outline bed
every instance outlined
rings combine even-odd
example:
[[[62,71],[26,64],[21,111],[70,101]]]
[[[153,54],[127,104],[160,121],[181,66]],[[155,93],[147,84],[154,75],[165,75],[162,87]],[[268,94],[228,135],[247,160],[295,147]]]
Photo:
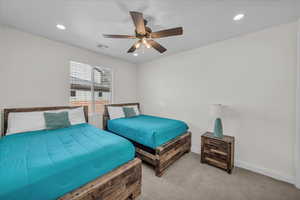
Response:
[[[71,200],[115,200],[134,199],[141,194],[141,160],[134,158],[135,152],[134,146],[130,142],[123,138],[118,136],[96,128],[86,123],[75,125],[65,128],[50,130],[42,130],[26,132],[5,136],[8,124],[8,117],[10,112],[25,112],[57,110],[75,108],[73,107],[50,107],[44,108],[4,109],[4,127],[3,138],[0,139],[0,199],[15,199],[46,200],[50,199]],[[87,123],[87,108],[85,108],[85,115]]]
[[[103,129],[126,138],[132,142],[136,149],[136,156],[140,158],[144,161],[154,166],[156,176],[161,177],[168,167],[186,153],[190,152],[191,146],[191,134],[188,130],[188,126],[182,121],[146,115],[140,115],[135,117],[125,118],[121,118],[110,120],[108,109],[109,106],[136,106],[140,108],[139,103],[128,103],[126,104],[114,104],[106,105],[103,117]]]

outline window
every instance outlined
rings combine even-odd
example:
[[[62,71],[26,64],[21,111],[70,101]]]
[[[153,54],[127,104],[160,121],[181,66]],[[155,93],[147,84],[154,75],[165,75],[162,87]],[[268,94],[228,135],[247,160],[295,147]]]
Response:
[[[104,105],[110,103],[112,98],[112,74],[111,69],[107,68],[89,66],[91,65],[70,61],[70,104],[73,106],[89,106],[89,113],[93,113],[102,114],[104,110]]]

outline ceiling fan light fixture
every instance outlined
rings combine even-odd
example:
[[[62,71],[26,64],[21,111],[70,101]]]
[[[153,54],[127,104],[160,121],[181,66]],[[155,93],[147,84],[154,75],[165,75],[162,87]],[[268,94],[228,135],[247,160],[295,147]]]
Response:
[[[141,44],[142,43],[138,43],[134,46],[137,48],[139,48]]]
[[[146,38],[145,37],[142,39],[142,43],[147,47],[145,48],[151,48],[151,46],[148,42]]]
[[[145,37],[142,38],[142,43],[145,44],[147,43],[147,41]]]
[[[137,39],[133,45],[128,49],[127,53],[132,53],[142,47],[142,53],[144,53],[144,49],[147,48],[152,48],[159,52],[159,53],[163,53],[168,50],[153,39],[169,37],[174,36],[178,36],[183,34],[183,28],[179,27],[152,32],[151,27],[150,29],[147,25],[147,20],[144,19],[143,14],[144,13],[134,11],[130,11],[129,14],[130,14],[133,21],[135,27],[134,31],[136,35],[118,35],[104,34],[102,35],[106,38],[110,38],[129,39]],[[139,54],[134,54],[132,55],[136,56]]]
[[[138,53],[135,52],[134,54],[133,52],[133,56],[138,56]]]
[[[149,48],[147,49],[151,48],[151,46],[148,42],[145,44],[146,48]]]

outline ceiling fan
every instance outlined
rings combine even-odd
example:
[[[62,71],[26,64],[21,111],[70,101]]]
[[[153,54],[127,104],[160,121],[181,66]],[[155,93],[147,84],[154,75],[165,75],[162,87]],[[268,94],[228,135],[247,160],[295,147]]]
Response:
[[[170,29],[163,30],[155,32],[152,32],[151,28],[147,27],[147,20],[144,19],[142,13],[133,11],[130,11],[130,14],[134,23],[135,27],[135,36],[127,35],[114,35],[104,34],[102,35],[106,38],[131,39],[139,39],[131,47],[127,52],[128,53],[132,53],[142,45],[144,45],[148,48],[152,47],[161,53],[164,53],[167,49],[152,39],[159,38],[181,35],[183,34],[183,29],[182,27],[178,27]]]

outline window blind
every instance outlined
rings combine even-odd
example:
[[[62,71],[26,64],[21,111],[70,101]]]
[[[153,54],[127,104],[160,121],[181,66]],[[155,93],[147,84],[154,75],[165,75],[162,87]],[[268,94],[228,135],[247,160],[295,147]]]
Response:
[[[97,66],[94,67],[87,64],[80,63],[72,61],[70,63],[70,104],[74,106],[89,106],[89,113],[94,112],[102,114],[104,110],[104,105],[110,103],[112,94],[111,90],[112,82],[112,76],[111,69]]]

